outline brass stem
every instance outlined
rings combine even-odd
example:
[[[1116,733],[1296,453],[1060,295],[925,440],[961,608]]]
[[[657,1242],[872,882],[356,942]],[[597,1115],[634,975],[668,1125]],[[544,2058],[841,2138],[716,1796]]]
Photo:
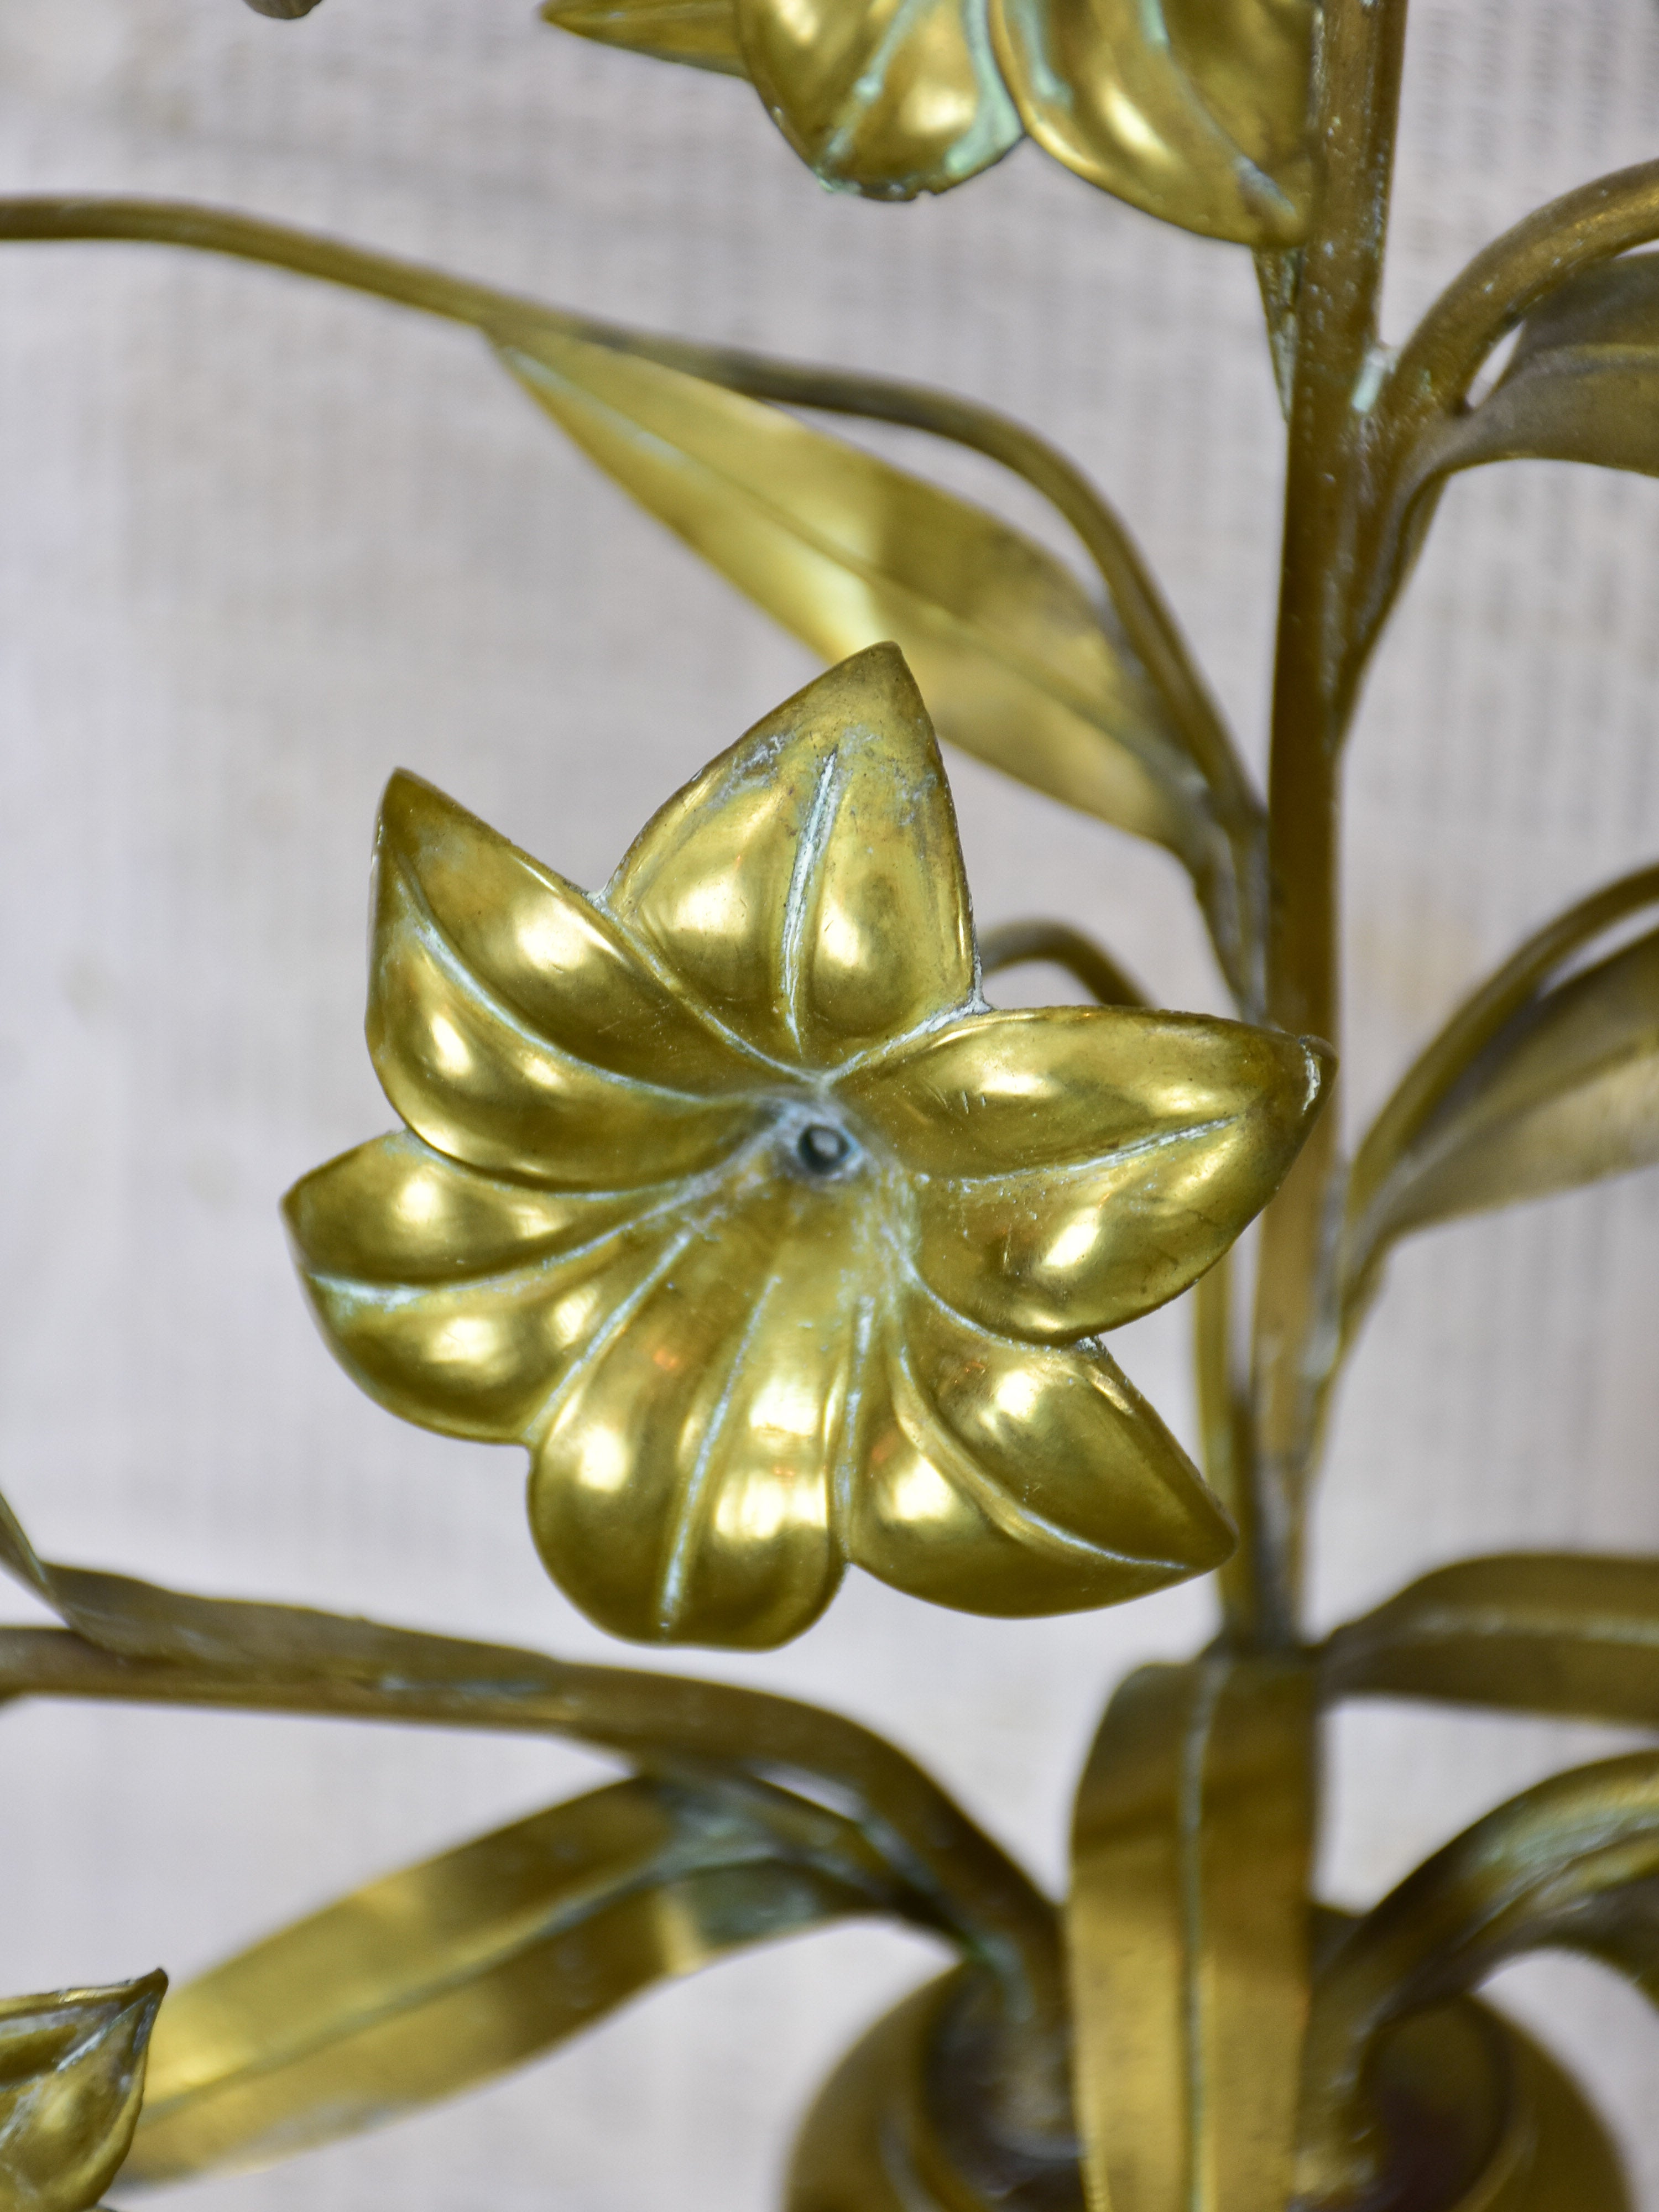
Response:
[[[1229,1643],[1244,1650],[1261,1641],[1260,1590],[1255,1564],[1261,1549],[1254,1486],[1244,1479],[1249,1459],[1249,1410],[1237,1371],[1233,1336],[1232,1254],[1227,1254],[1200,1279],[1194,1291],[1194,1360],[1202,1460],[1206,1478],[1233,1517],[1239,1532],[1239,1548],[1217,1574],[1224,1634]]]
[[[1342,675],[1353,540],[1364,494],[1366,382],[1376,367],[1378,304],[1404,44],[1406,0],[1332,0],[1325,13],[1315,149],[1318,193],[1297,304],[1297,353],[1291,398],[1269,783],[1268,1013],[1278,1025],[1339,1044],[1340,753],[1354,702]],[[1264,1222],[1255,1313],[1253,1448],[1243,1476],[1251,1490],[1259,1634],[1269,1646],[1297,1640],[1302,1523],[1318,1425],[1317,1406],[1335,1337],[1328,1226],[1340,1164],[1335,1101],[1330,1101]]]

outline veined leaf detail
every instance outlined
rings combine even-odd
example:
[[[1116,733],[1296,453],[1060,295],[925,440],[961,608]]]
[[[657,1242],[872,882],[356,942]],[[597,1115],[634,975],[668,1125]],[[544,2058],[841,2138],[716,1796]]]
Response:
[[[1079,2124],[1092,2201],[1146,2212],[1181,2212],[1198,2202],[1226,2212],[1280,2212],[1290,2189],[1298,2063],[1311,1966],[1307,1892],[1315,1796],[1313,1675],[1297,1662],[1216,1659],[1141,1668],[1112,1698],[1085,1771],[1073,1816],[1073,1885],[1068,1908]]]
[[[1214,872],[1224,844],[1202,781],[1139,665],[1109,637],[1081,587],[1052,556],[984,512],[766,404],[660,363],[549,331],[521,331],[501,346],[503,361],[533,398],[603,468],[765,611],[830,661],[888,638],[903,648],[941,735],[1021,781],[1105,821],[1168,846],[1200,877]]]
[[[1028,131],[1046,150],[1088,180],[1157,216],[1200,233],[1258,247],[1285,248],[1297,245],[1306,232],[1313,193],[1308,122],[1315,10],[1300,0],[994,0],[992,21],[998,57]]]
[[[657,1980],[688,1972],[732,1949],[884,1907],[879,1886],[787,1850],[729,1795],[635,1778],[559,1806],[372,1884],[249,1950],[174,1993],[155,2035],[148,2099],[129,2165],[132,2179],[159,2183],[216,2168],[262,2164],[390,2120],[526,2062],[572,2036]]]
[[[1322,1657],[1322,1692],[1328,1699],[1363,1695],[1404,1696],[1659,1728],[1659,1560],[1540,1553],[1462,1560],[1419,1579],[1371,1613],[1334,1631]]]

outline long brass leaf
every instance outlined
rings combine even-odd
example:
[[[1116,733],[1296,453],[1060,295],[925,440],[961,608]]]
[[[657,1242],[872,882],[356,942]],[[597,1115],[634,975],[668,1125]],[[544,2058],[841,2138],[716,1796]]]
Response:
[[[1659,1160],[1659,933],[1654,932],[1534,1000],[1501,1032],[1415,1143],[1409,1164],[1395,1181],[1376,1233],[1392,1237],[1432,1222],[1575,1187]]]
[[[125,1984],[0,2000],[0,2203],[16,2212],[82,2212],[95,2203],[123,2163],[139,2115],[148,2048],[167,1978],[159,1972]]]
[[[1208,828],[1202,783],[1167,726],[1145,675],[1109,639],[1080,588],[1047,552],[983,512],[771,407],[658,362],[556,332],[515,335],[501,358],[534,399],[615,479],[757,604],[830,661],[890,637],[904,650],[942,735],[1056,798],[1186,854],[1201,854]]]
[[[1073,1819],[1073,1887],[1067,1911],[1076,2045],[1076,2095],[1091,2203],[1097,2212],[1282,2212],[1291,2180],[1297,2076],[1308,1999],[1310,1934],[1307,1898],[1316,1788],[1313,1674],[1298,1661],[1216,1658],[1140,1669],[1113,1697],[1084,1772]]]
[[[216,252],[285,269],[465,323],[533,353],[546,336],[568,336],[649,359],[752,397],[913,427],[983,453],[1025,479],[1075,530],[1099,574],[1127,643],[1127,665],[1140,667],[1157,700],[1157,727],[1186,755],[1176,779],[1184,784],[1187,762],[1196,767],[1204,791],[1182,848],[1225,975],[1247,1018],[1261,1015],[1266,890],[1264,821],[1252,782],[1169,611],[1121,520],[1071,461],[1020,423],[951,394],[902,382],[775,361],[738,349],[700,346],[570,314],[518,295],[295,228],[185,202],[28,196],[0,199],[0,240],[124,239]],[[1025,773],[1018,762],[1001,762],[1012,775]]]
[[[126,2170],[133,2181],[168,2182],[215,2168],[263,2164],[403,2116],[546,2052],[659,1979],[686,1973],[732,1949],[883,1907],[880,1890],[781,1849],[775,1837],[720,1795],[635,1778],[559,1806],[378,1881],[271,1937],[175,1992],[163,2009],[153,2045],[148,2094]]]
[[[1387,1246],[1409,1229],[1578,1185],[1659,1159],[1659,933],[1651,933],[1559,983],[1551,981],[1589,942],[1659,899],[1659,867],[1624,878],[1546,926],[1461,1006],[1403,1079],[1359,1147],[1350,1185],[1345,1237],[1345,1300],[1352,1317],[1368,1295]]]
[[[44,1563],[0,1498],[0,1560],[72,1625],[68,1630],[0,1629],[0,1698],[39,1695],[280,1712],[567,1736],[617,1752],[645,1765],[711,1773],[759,1792],[756,1814],[792,1834],[815,1797],[846,1806],[840,1848],[859,1860],[867,1848],[900,1917],[942,1931],[992,1968],[1011,2016],[1027,2024],[1010,2071],[1011,2092],[1035,2107],[1063,2102],[1064,1988],[1054,1910],[1018,1866],[924,1771],[890,1743],[843,1716],[789,1698],[725,1684],[559,1661],[538,1652],[465,1641],[303,1608],[200,1597],[118,1577]],[[805,1799],[769,1784],[805,1783]]]
[[[1333,1632],[1321,1656],[1322,1694],[1330,1699],[1364,1695],[1401,1696],[1659,1727],[1659,1559],[1522,1553],[1463,1560],[1421,1577],[1371,1613]]]
[[[1382,2123],[1370,2101],[1368,2065],[1379,2040],[1397,2023],[1472,1988],[1508,1959],[1540,1947],[1575,1948],[1613,1966],[1659,2001],[1659,1754],[1640,1753],[1558,1776],[1499,1807],[1428,1859],[1350,1931],[1316,1982],[1308,2028],[1297,2179],[1299,2200],[1325,2207],[1359,2203],[1376,2184],[1387,2156]]]

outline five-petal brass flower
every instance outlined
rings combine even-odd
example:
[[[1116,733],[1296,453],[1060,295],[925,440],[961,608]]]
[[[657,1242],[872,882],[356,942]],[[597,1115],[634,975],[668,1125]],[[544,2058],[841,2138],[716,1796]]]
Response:
[[[413,776],[395,776],[382,806],[368,1039],[377,1073],[407,1129],[362,1146],[301,1181],[287,1203],[297,1252],[329,1340],[356,1380],[398,1413],[438,1430],[530,1446],[532,1523],[549,1571],[605,1628],[633,1638],[765,1647],[800,1632],[830,1599],[848,1560],[913,1594],[987,1614],[1036,1614],[1111,1603],[1215,1565],[1231,1547],[1227,1521],[1180,1449],[1094,1338],[1178,1293],[1216,1259],[1279,1183],[1316,1110],[1323,1060],[1298,1039],[1200,1016],[1079,1006],[996,1013],[983,1004],[952,807],[931,725],[898,649],[883,645],[842,663],[766,719],[653,818],[602,895],[590,900]]]

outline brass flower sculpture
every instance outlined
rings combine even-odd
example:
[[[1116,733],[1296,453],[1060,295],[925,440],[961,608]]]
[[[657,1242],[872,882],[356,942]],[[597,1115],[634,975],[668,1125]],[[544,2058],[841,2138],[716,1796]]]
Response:
[[[1563,1772],[1488,1810],[1357,1915],[1322,1897],[1328,1717],[1353,1698],[1415,1699],[1654,1730],[1659,1716],[1659,1556],[1505,1551],[1446,1563],[1318,1638],[1304,1596],[1310,1513],[1340,1378],[1402,1238],[1659,1162],[1659,864],[1642,865],[1546,916],[1434,1030],[1351,1150],[1322,1098],[1342,1019],[1342,757],[1368,665],[1451,476],[1520,458],[1659,474],[1659,161],[1583,185],[1484,247],[1396,346],[1380,317],[1407,0],[547,0],[546,16],[589,37],[746,77],[820,179],[885,199],[954,185],[1030,135],[1082,177],[1170,221],[1254,246],[1287,433],[1279,628],[1263,788],[1122,519],[1041,431],[951,392],[617,325],[276,222],[179,203],[66,196],[0,201],[0,240],[149,240],[319,277],[474,329],[562,434],[831,670],[726,751],[652,819],[603,893],[586,896],[414,777],[393,777],[381,817],[368,1042],[401,1127],[307,1176],[287,1201],[300,1262],[332,1348],[382,1404],[440,1431],[529,1448],[534,1534],[552,1575],[604,1626],[635,1639],[765,1647],[805,1628],[851,1563],[918,1596],[994,1615],[1104,1606],[1216,1565],[1217,1632],[1187,1661],[1139,1666],[1109,1695],[1075,1790],[1064,1899],[1054,1899],[901,1747],[842,1713],[745,1685],[585,1663],[290,1606],[210,1597],[44,1558],[0,1497],[0,1565],[60,1623],[0,1626],[0,1699],[80,1698],[554,1736],[591,1746],[633,1771],[374,1879],[161,1996],[162,1977],[0,2002],[0,2212],[94,2212],[106,2185],[159,2186],[335,2142],[538,2060],[656,1984],[757,1944],[872,1915],[925,1934],[955,1962],[862,2034],[805,2114],[781,2193],[789,2212],[1632,2212],[1615,2148],[1569,2074],[1478,1993],[1509,1960],[1565,1947],[1658,1990],[1659,1749]],[[1184,869],[1239,1022],[1152,1010],[1073,916],[1034,913],[975,940],[945,770],[912,665],[946,741]],[[800,416],[896,427],[998,465],[1073,532],[1097,586],[1015,523]],[[1195,1421],[1212,1492],[1107,1355],[1102,1334],[1191,1285]],[[1096,1006],[994,1012],[981,978],[1038,959],[1066,967]],[[1265,1205],[1248,1297],[1226,1248]]]
[[[368,1036],[377,1073],[407,1126],[305,1178],[287,1201],[297,1254],[329,1340],[354,1377],[393,1411],[430,1427],[532,1449],[531,1520],[549,1571],[605,1628],[634,1638],[765,1647],[801,1632],[828,1602],[848,1560],[911,1594],[985,1614],[1044,1613],[1112,1603],[1216,1565],[1232,1547],[1229,1521],[1167,1431],[1095,1339],[1180,1292],[1218,1258],[1284,1178],[1322,1096],[1325,1055],[1301,1040],[1203,1016],[1079,1006],[995,1013],[983,1003],[953,811],[931,724],[897,647],[878,646],[844,662],[767,718],[653,817],[601,896],[590,901],[416,778],[396,776],[383,804]]]

